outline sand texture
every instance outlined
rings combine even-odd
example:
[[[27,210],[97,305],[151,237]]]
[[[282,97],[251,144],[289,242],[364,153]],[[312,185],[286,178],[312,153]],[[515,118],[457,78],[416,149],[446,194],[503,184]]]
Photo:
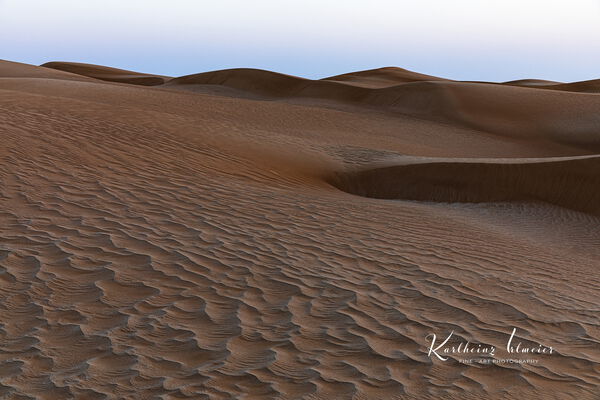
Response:
[[[372,400],[445,399],[600,399],[600,106],[597,82],[565,83],[527,80],[503,83],[457,82],[390,67],[313,80],[254,69],[223,70],[173,78],[85,64],[55,62],[39,67],[0,60],[0,399],[283,399]],[[427,354],[429,333],[477,343],[504,345],[514,327],[517,339],[554,347],[535,364],[461,364],[457,354],[443,362]]]

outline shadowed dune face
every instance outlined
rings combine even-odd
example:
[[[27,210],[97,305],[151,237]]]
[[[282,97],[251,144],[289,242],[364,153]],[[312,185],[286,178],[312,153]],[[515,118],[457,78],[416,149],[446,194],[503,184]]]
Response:
[[[381,199],[413,200],[451,203],[516,202],[544,202],[567,208],[600,216],[600,158],[594,157],[545,162],[538,160],[531,162],[518,162],[514,161],[501,163],[487,162],[436,162],[378,168],[354,172],[339,173],[330,178],[330,183],[346,192],[362,196]]]
[[[600,93],[600,79],[569,83],[529,79],[515,81],[505,82],[506,85],[520,86],[533,87],[545,89],[569,91],[587,93]]]
[[[154,86],[163,84],[170,79],[169,77],[146,74],[125,70],[83,63],[65,62],[49,62],[42,65],[44,67],[67,72],[105,81],[121,83],[125,83],[146,86]]]
[[[209,72],[176,78],[167,83],[166,87],[194,91],[202,91],[208,86],[220,86],[236,90],[232,96],[236,96],[245,93],[251,97],[262,99],[293,99],[297,98],[306,99],[335,101],[345,103],[361,103],[371,94],[369,89],[344,84],[332,81],[315,81],[293,76],[255,69],[232,69],[226,70]]]
[[[594,95],[484,84],[422,81],[375,89],[335,82],[317,82],[255,70],[222,71],[175,79],[164,85],[117,84],[48,68],[0,63],[0,397],[11,399],[161,399],[510,400],[597,400],[600,375],[599,271],[598,158],[587,157],[597,136]],[[429,334],[443,337],[453,330],[456,340],[504,347],[514,327],[517,341],[555,347],[555,353],[528,364],[464,364],[456,353],[444,362],[428,355]],[[207,88],[227,88],[211,95]]]

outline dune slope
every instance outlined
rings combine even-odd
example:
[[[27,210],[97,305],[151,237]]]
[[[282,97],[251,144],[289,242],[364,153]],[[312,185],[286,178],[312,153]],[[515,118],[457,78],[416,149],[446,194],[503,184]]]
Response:
[[[90,64],[69,62],[49,62],[42,65],[44,67],[67,72],[105,81],[121,83],[125,83],[146,86],[153,86],[163,84],[171,78],[168,77],[141,73],[120,69]]]

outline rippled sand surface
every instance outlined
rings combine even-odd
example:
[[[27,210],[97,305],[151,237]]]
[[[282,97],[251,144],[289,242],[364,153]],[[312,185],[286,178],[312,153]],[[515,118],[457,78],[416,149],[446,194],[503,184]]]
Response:
[[[313,81],[257,70],[219,71],[174,79],[94,66],[53,63],[44,68],[0,61],[0,398],[20,399],[598,399],[600,383],[600,177],[600,97],[589,83],[533,85],[455,82],[390,68]],[[553,346],[553,355],[537,355],[535,364],[462,364],[456,354],[443,361],[428,355],[429,333],[444,337],[453,330],[455,340],[503,346],[515,327],[517,340]]]

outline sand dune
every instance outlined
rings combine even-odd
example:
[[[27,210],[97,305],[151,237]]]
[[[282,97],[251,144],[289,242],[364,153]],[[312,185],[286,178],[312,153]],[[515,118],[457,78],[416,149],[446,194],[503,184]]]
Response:
[[[366,90],[354,89],[338,85],[342,83],[349,86],[373,89],[395,86],[404,83],[422,81],[443,81],[444,79],[418,73],[395,67],[387,67],[378,69],[357,72],[334,76],[317,80],[313,80],[257,69],[234,69],[215,71],[185,76],[173,79],[169,84],[176,85],[217,85],[250,92],[255,94],[273,97],[289,97],[298,96],[330,98],[349,101],[359,100],[372,91]]]
[[[551,81],[547,80],[533,79],[519,79],[521,80],[516,80],[505,82],[503,84],[510,85],[518,86],[533,87],[546,87],[555,85],[563,83],[561,82]]]
[[[361,87],[341,81],[320,80],[316,81],[261,70],[235,69],[203,73],[174,79],[167,83],[167,87],[206,93],[216,93],[212,87],[224,87],[231,90],[219,93],[231,96],[273,100],[298,100],[318,102],[326,101],[361,107],[367,107],[474,129],[515,139],[546,141],[576,147],[571,156],[586,150],[600,153],[600,134],[597,129],[600,124],[600,97],[592,94],[584,96],[576,93],[539,91],[533,88],[469,82],[421,81],[402,83],[392,86],[379,88]],[[380,70],[350,75],[365,78],[372,76],[379,77]]]
[[[312,82],[311,80],[264,70],[240,68],[241,69],[234,69],[214,71],[196,74],[175,78],[168,82],[168,86],[183,87],[205,85],[212,85],[223,86],[235,89],[269,97],[278,97],[291,96],[301,90]]]
[[[546,87],[549,89],[569,91],[573,92],[594,93],[600,93],[600,79],[595,79],[597,80],[592,80],[561,84],[554,85]]]
[[[146,86],[154,86],[163,84],[170,79],[170,77],[140,73],[126,70],[96,65],[91,64],[68,62],[49,62],[42,65],[44,67],[64,71],[105,81],[124,83]]]
[[[421,81],[442,81],[446,79],[418,73],[397,67],[386,67],[377,69],[356,72],[338,75],[322,79],[322,80],[343,82],[344,83],[359,86],[373,88],[380,88],[394,86],[403,83]]]
[[[600,287],[599,160],[597,156],[599,95],[493,84],[426,80],[387,85],[377,69],[342,79],[317,81],[250,69],[219,71],[176,78],[160,86],[139,85],[135,73],[85,66],[79,74],[0,61],[0,335],[0,397],[11,399],[334,399],[351,400],[515,399],[596,400],[600,383],[600,332],[597,301]],[[535,358],[537,363],[461,363],[462,355],[453,353],[446,362],[428,355],[428,334],[444,336],[453,331],[457,341],[499,346],[493,360]],[[515,341],[554,347],[553,355],[503,355],[501,351],[515,327]]]
[[[591,80],[567,83],[529,79],[516,81],[506,82],[507,85],[520,86],[533,87],[545,89],[569,91],[573,92],[594,93],[600,93],[600,79]]]

